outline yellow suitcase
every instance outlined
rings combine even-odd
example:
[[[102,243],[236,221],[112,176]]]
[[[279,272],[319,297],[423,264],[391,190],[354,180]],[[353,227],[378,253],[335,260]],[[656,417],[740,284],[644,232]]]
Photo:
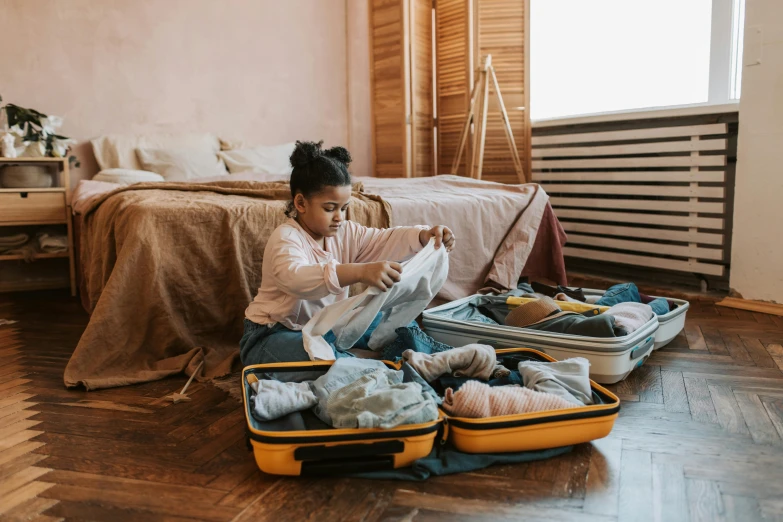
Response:
[[[243,398],[246,417],[248,443],[254,453],[257,465],[264,473],[280,475],[321,475],[354,473],[405,467],[430,453],[436,440],[443,437],[443,417],[429,423],[405,425],[390,429],[335,429],[328,426],[324,429],[286,430],[286,424],[278,421],[260,422],[251,416],[249,399],[252,388],[248,385],[247,374],[254,374],[309,371],[325,373],[333,363],[329,361],[253,365],[244,368],[242,376]],[[311,424],[318,428],[319,421],[309,412],[303,412],[315,419]],[[396,369],[395,365],[387,362],[389,368]]]
[[[568,409],[478,419],[454,417],[444,414],[448,439],[459,451],[467,453],[492,453],[517,452],[546,449],[583,443],[602,438],[608,435],[612,429],[620,408],[620,399],[605,388],[591,380],[593,395],[596,404]],[[527,348],[496,349],[499,360],[504,355],[511,354],[537,361],[557,362],[555,359],[540,351]]]
[[[336,429],[324,425],[321,429],[292,430],[277,421],[261,423],[250,414],[250,387],[247,380],[248,373],[260,376],[265,373],[304,372],[326,373],[333,363],[329,361],[252,365],[244,368],[242,377],[243,395],[247,426],[248,445],[252,450],[258,466],[264,473],[280,475],[321,475],[356,473],[405,467],[430,454],[434,444],[452,443],[458,451],[469,453],[496,453],[540,450],[588,442],[608,435],[618,415],[621,402],[614,394],[591,380],[595,404],[585,407],[479,419],[452,417],[441,409],[439,419],[428,423],[402,426],[392,429]],[[537,350],[525,348],[497,349],[498,357],[508,354],[539,361],[556,362],[553,358]],[[389,368],[400,369],[403,364],[384,361]],[[313,418],[315,414],[303,412]]]

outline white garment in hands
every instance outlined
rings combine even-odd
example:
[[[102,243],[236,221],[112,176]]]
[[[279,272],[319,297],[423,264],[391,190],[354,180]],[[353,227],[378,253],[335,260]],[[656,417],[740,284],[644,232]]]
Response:
[[[412,258],[402,264],[402,279],[385,292],[373,287],[358,295],[323,308],[302,329],[304,346],[312,360],[331,360],[335,359],[332,347],[321,337],[332,329],[336,337],[335,345],[339,349],[346,350],[351,348],[363,335],[379,312],[383,313],[381,321],[371,336],[368,345],[373,350],[381,349],[396,338],[395,329],[407,325],[421,313],[440,290],[448,275],[448,254],[445,247],[435,250],[433,238],[429,244]]]

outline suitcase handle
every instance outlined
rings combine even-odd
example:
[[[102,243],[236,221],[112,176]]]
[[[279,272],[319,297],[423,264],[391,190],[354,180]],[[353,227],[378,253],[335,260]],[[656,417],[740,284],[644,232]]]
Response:
[[[294,452],[294,459],[298,461],[316,461],[332,459],[353,459],[363,457],[370,457],[400,453],[404,452],[405,444],[402,440],[388,440],[372,443],[364,443],[329,446],[323,445],[298,447]]]
[[[394,469],[394,458],[391,456],[381,456],[373,458],[356,461],[337,460],[321,461],[313,461],[303,462],[301,468],[301,476],[308,476],[342,475],[356,473],[389,470]]]
[[[630,353],[630,359],[633,360],[639,357],[644,354],[647,350],[654,342],[654,336],[650,336],[640,345],[634,349]]]

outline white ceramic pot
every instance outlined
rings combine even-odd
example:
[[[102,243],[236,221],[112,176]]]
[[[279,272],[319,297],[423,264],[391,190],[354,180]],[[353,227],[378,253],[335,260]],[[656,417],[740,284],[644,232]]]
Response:
[[[0,185],[5,188],[47,188],[52,186],[53,180],[52,175],[48,167],[41,165],[7,165],[0,170]]]

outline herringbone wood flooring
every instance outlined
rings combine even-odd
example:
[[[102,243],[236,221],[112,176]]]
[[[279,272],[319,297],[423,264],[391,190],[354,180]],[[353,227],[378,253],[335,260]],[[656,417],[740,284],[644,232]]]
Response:
[[[161,399],[184,384],[184,378],[91,393],[64,390],[61,373],[88,319],[75,300],[57,292],[0,297],[0,318],[19,320],[16,325],[0,327],[0,520],[274,520],[459,521],[463,520],[716,521],[783,520],[783,318],[716,307],[712,300],[693,301],[684,333],[623,382],[612,387],[623,399],[621,415],[610,437],[576,447],[572,453],[548,461],[491,468],[474,473],[436,478],[423,483],[384,482],[347,479],[290,479],[260,474],[244,445],[242,408],[226,393],[208,384],[196,384],[191,402],[172,405]]]

